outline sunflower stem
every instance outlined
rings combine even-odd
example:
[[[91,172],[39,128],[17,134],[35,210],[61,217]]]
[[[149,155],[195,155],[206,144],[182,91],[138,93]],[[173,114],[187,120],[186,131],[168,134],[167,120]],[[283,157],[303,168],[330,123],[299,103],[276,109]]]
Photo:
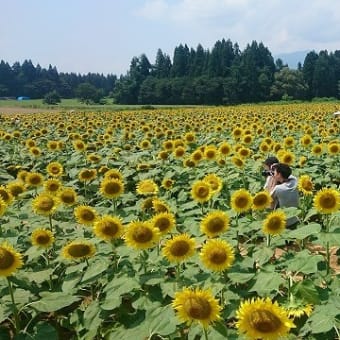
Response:
[[[266,241],[267,247],[270,247],[271,241],[271,235],[269,234],[267,234],[267,238]]]
[[[7,280],[10,294],[13,308],[13,312],[15,321],[15,332],[17,335],[20,331],[20,321],[17,306],[16,306],[14,297],[12,285],[10,280],[7,276]]]
[[[206,340],[208,340],[208,336],[207,329],[204,327],[203,326],[204,338]]]
[[[327,275],[329,274],[330,270],[330,255],[329,242],[327,242],[326,245],[326,271]]]
[[[49,216],[49,219],[50,231],[53,232],[52,217],[51,213]]]

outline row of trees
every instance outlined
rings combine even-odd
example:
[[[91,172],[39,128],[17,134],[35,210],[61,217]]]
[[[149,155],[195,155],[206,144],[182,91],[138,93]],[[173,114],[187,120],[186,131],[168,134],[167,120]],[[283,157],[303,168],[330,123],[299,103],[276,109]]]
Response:
[[[84,75],[72,73],[59,73],[51,64],[47,70],[26,60],[21,66],[18,62],[11,66],[2,60],[0,64],[0,97],[25,95],[34,98],[42,98],[48,94],[65,98],[77,97],[86,102],[99,102],[103,96],[112,96],[116,104],[231,104],[286,99],[296,99],[309,100],[315,97],[333,97],[340,98],[340,51],[330,52],[326,50],[318,53],[313,51],[308,53],[303,63],[298,65],[298,69],[291,69],[280,59],[274,60],[269,49],[262,44],[254,41],[241,51],[238,45],[224,39],[216,42],[211,51],[203,48],[200,44],[194,49],[182,44],[175,48],[172,59],[160,49],[157,52],[155,63],[152,65],[144,53],[139,57],[133,57],[128,71],[118,79],[115,75],[90,74]]]

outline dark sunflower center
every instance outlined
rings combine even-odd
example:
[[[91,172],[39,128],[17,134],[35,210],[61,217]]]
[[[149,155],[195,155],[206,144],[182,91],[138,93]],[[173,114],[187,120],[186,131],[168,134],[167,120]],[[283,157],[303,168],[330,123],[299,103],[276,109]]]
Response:
[[[186,241],[182,240],[178,240],[171,245],[170,250],[171,254],[174,256],[183,256],[188,253],[189,249],[189,245]]]
[[[13,188],[12,186],[10,190],[12,194],[12,195],[17,196],[22,193],[23,193],[23,188],[20,186],[13,186]]]
[[[223,230],[224,226],[224,222],[221,218],[217,217],[213,217],[215,218],[210,219],[207,225],[207,229],[212,232],[218,232],[222,230]]]
[[[137,228],[136,228],[133,233],[133,239],[138,243],[146,243],[152,240],[153,234],[151,229],[141,226]]]
[[[313,183],[312,185],[311,181],[307,181],[303,182],[303,186],[302,184],[304,190],[308,191],[312,191],[313,187]]]
[[[83,220],[90,221],[91,221],[95,219],[95,216],[93,212],[89,210],[85,210],[83,211],[81,217],[82,215]]]
[[[4,190],[0,190],[0,198],[1,198],[6,202],[10,199],[9,195],[7,194],[9,193]]]
[[[69,255],[75,258],[86,256],[90,254],[91,250],[89,246],[84,244],[77,244],[73,245],[68,249]]]
[[[155,222],[155,227],[159,229],[161,231],[167,230],[170,226],[170,222],[168,218],[164,217],[157,219],[156,224]]]
[[[211,150],[210,150],[206,152],[206,156],[209,160],[210,159],[215,157],[215,152]]]
[[[257,195],[254,199],[253,203],[254,203],[255,206],[259,206],[263,205],[267,203],[267,197],[264,195]]]
[[[109,194],[116,194],[120,192],[121,188],[120,184],[119,183],[111,182],[109,184],[108,182],[106,186],[105,187],[105,192]]]
[[[50,189],[48,190],[54,192],[57,191],[59,189],[59,185],[56,183],[50,183],[48,187]]]
[[[61,198],[61,200],[65,203],[73,203],[75,202],[75,198],[73,194],[69,193],[63,193],[60,198]]]
[[[327,194],[323,196],[320,201],[320,205],[324,208],[330,209],[335,207],[336,205],[336,200],[334,196],[329,194]]]
[[[37,243],[40,244],[45,245],[43,244],[48,244],[49,240],[50,242],[50,237],[46,234],[41,234],[43,235],[39,235],[36,240]]]
[[[60,170],[57,166],[55,166],[50,169],[50,170],[52,174],[57,174],[61,171]]]
[[[186,312],[190,317],[195,319],[202,320],[209,318],[210,315],[212,310],[209,301],[200,297],[191,297],[186,300],[184,304],[184,308]]]
[[[118,231],[119,228],[118,228],[117,224],[116,224],[112,222],[106,222],[103,226],[102,230],[103,234],[110,236],[114,236]]]
[[[245,208],[248,204],[248,199],[245,197],[238,197],[235,202],[237,207],[241,208]]]
[[[281,324],[281,320],[274,314],[269,311],[265,310],[258,310],[253,312],[252,312],[250,316],[250,323],[252,327],[261,332],[265,333],[269,333],[277,331],[280,328]]]
[[[0,248],[0,269],[3,270],[10,268],[15,261],[15,259],[12,253],[7,250],[3,248]]]
[[[45,211],[49,211],[54,207],[54,203],[53,199],[49,198],[44,198],[39,204],[39,209]]]
[[[281,219],[277,217],[272,217],[269,222],[268,227],[271,230],[276,230],[280,228],[281,224]]]
[[[41,182],[41,178],[38,176],[34,176],[30,177],[30,183],[34,185],[40,184]]]
[[[209,253],[209,259],[211,263],[217,264],[221,264],[225,262],[227,258],[227,256],[224,250],[220,249],[216,249],[212,251],[210,255]]]
[[[208,188],[202,186],[198,188],[197,192],[197,196],[201,198],[204,198],[208,196],[209,192]]]

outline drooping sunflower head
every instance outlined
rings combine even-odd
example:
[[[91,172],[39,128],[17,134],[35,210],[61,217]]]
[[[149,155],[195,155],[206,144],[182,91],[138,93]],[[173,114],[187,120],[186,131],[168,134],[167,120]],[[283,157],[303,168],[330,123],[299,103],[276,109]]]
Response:
[[[175,217],[172,213],[168,212],[162,212],[157,214],[152,217],[151,222],[152,226],[159,230],[160,234],[163,235],[167,233],[175,227],[176,223]]]
[[[215,239],[209,239],[203,246],[200,253],[200,257],[203,264],[207,269],[214,271],[222,271],[226,270],[231,267],[234,261],[235,257],[233,249],[230,244],[223,240]]]
[[[61,164],[61,163],[55,161],[50,163],[49,163],[46,168],[48,174],[53,177],[61,177],[63,173],[64,170],[62,165]]]
[[[128,224],[125,235],[124,236],[126,244],[131,247],[137,249],[147,249],[153,247],[159,241],[160,235],[159,230],[152,226],[151,222],[143,221],[133,221]]]
[[[93,225],[98,218],[98,214],[96,210],[93,207],[85,205],[79,205],[81,206],[77,206],[74,210],[74,215],[78,223],[83,224],[87,226],[89,226]]]
[[[91,163],[98,163],[100,162],[102,158],[101,155],[100,155],[96,153],[91,153],[86,156],[87,160]]]
[[[241,302],[239,309],[236,313],[237,320],[236,326],[241,334],[245,335],[248,339],[252,339],[275,340],[285,336],[288,334],[291,328],[295,328],[295,325],[289,317],[287,311],[283,308],[279,306],[277,302],[273,302],[268,298],[258,298],[256,299],[248,300]]]
[[[89,241],[83,240],[75,240],[64,246],[61,251],[61,255],[66,259],[71,260],[77,260],[89,258],[94,256],[96,251],[94,244]]]
[[[0,277],[7,277],[12,275],[18,268],[22,267],[23,263],[22,259],[22,255],[16,251],[13,247],[13,246],[6,242],[3,242],[0,246]]]
[[[153,210],[157,213],[168,212],[170,212],[170,208],[168,204],[164,201],[158,198],[152,198],[152,206]]]
[[[24,185],[21,181],[12,181],[14,182],[10,182],[7,184],[7,188],[11,194],[15,197],[17,197],[24,192],[25,192],[26,189]]]
[[[286,214],[281,210],[279,209],[269,213],[263,222],[262,230],[265,234],[274,235],[278,235],[282,233],[285,230],[286,226]]]
[[[183,322],[190,324],[195,321],[198,322],[205,328],[216,321],[220,320],[220,312],[222,308],[220,306],[217,299],[215,299],[210,290],[202,290],[198,288],[194,290],[189,288],[185,288],[180,292],[176,292],[175,297],[172,303],[172,307],[174,308],[177,313],[178,318]]]
[[[293,319],[298,319],[304,316],[305,316],[309,317],[311,314],[313,310],[313,306],[310,304],[305,304],[299,301],[294,301],[294,303],[289,303],[287,307],[286,305],[285,308],[287,311],[289,318]]]
[[[22,169],[18,171],[17,175],[17,179],[22,182],[25,183],[26,183],[26,179],[28,176],[29,172],[26,170],[22,170]]]
[[[223,184],[222,179],[215,174],[213,173],[206,175],[203,179],[203,181],[206,181],[210,186],[213,194],[220,192],[222,188]]]
[[[83,169],[79,172],[78,177],[79,181],[82,182],[88,182],[94,180],[97,176],[97,170],[95,169]]]
[[[1,185],[0,186],[0,196],[7,206],[8,206],[13,202],[14,198],[14,197],[9,189]]]
[[[302,155],[299,159],[299,165],[300,167],[304,167],[307,162],[307,157],[303,156]]]
[[[337,190],[333,188],[324,188],[319,191],[316,194],[313,201],[315,209],[319,212],[323,214],[330,214],[339,211],[340,207],[340,192]]]
[[[123,182],[123,174],[117,169],[110,169],[105,172],[104,177],[106,179],[117,179]]]
[[[138,182],[136,189],[137,193],[144,196],[155,195],[158,193],[158,189],[159,190],[157,185],[153,180],[149,179],[145,179]]]
[[[201,231],[209,237],[215,237],[221,234],[227,230],[228,230],[230,220],[228,215],[223,211],[217,210],[219,211],[213,211],[208,213],[202,220],[200,226]]]
[[[191,193],[191,197],[196,201],[200,203],[202,203],[206,202],[210,200],[212,196],[212,190],[211,185],[207,182],[203,180],[197,180],[192,186]]]
[[[62,184],[60,180],[56,178],[51,178],[47,180],[45,180],[43,185],[45,190],[49,193],[53,195],[56,195],[62,187]]]
[[[120,238],[123,234],[124,230],[122,222],[120,218],[115,216],[105,215],[101,217],[101,218],[94,222],[94,225],[93,229],[96,236],[101,239],[108,242],[112,241],[112,240]]]
[[[52,245],[54,241],[54,237],[53,233],[50,230],[46,229],[40,228],[35,230],[34,230],[31,235],[31,241],[33,245],[42,248],[48,248]]]
[[[60,202],[58,198],[46,192],[42,192],[32,200],[32,207],[34,212],[39,215],[48,216],[52,215],[56,210]]]
[[[303,193],[305,195],[312,195],[313,193],[313,183],[311,177],[307,175],[303,175],[299,177],[298,182],[298,187],[299,191]]]
[[[44,180],[43,175],[37,172],[29,172],[25,178],[25,182],[28,186],[33,187],[38,187],[42,185]]]
[[[190,237],[187,233],[181,234],[176,236],[171,239],[166,241],[162,250],[163,257],[164,255],[170,263],[178,263],[182,262],[191,257],[195,254],[195,248],[196,244],[195,239]]]
[[[245,189],[240,189],[232,193],[231,198],[231,208],[238,213],[242,213],[246,212],[250,210],[252,206],[252,197],[250,193]]]
[[[255,210],[263,210],[270,207],[272,200],[272,199],[268,191],[264,190],[255,194],[255,195],[253,198],[252,205],[252,209]]]
[[[237,167],[239,168],[243,168],[245,164],[244,160],[242,158],[235,156],[234,155],[231,159],[232,163]]]
[[[4,214],[7,208],[7,205],[1,197],[0,198],[0,217]]]
[[[117,198],[123,194],[124,190],[124,184],[121,180],[117,179],[111,179],[107,178],[102,181],[100,185],[100,193],[106,198],[112,199],[113,198]]]

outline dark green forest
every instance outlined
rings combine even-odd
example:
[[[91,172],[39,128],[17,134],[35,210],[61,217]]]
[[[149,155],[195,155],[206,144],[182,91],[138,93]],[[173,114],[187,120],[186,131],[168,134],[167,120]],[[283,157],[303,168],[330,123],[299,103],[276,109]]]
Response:
[[[303,63],[298,65],[297,69],[291,69],[280,59],[275,60],[267,47],[261,42],[254,41],[241,51],[237,43],[223,39],[216,42],[211,50],[205,49],[199,44],[196,49],[181,44],[175,48],[172,58],[158,49],[155,62],[151,63],[145,54],[132,58],[129,69],[126,74],[118,77],[112,74],[107,75],[92,73],[85,75],[73,73],[60,73],[51,64],[47,70],[39,65],[34,66],[30,60],[25,60],[22,64],[15,62],[12,66],[1,59],[0,66],[0,98],[26,96],[32,98],[44,98],[52,93],[62,98],[76,98],[88,102],[100,102],[103,97],[111,97],[114,103],[123,104],[198,104],[215,105],[249,103],[283,100],[311,100],[315,98],[340,98],[340,49],[330,53],[326,50],[318,52],[312,51],[307,54]]]

